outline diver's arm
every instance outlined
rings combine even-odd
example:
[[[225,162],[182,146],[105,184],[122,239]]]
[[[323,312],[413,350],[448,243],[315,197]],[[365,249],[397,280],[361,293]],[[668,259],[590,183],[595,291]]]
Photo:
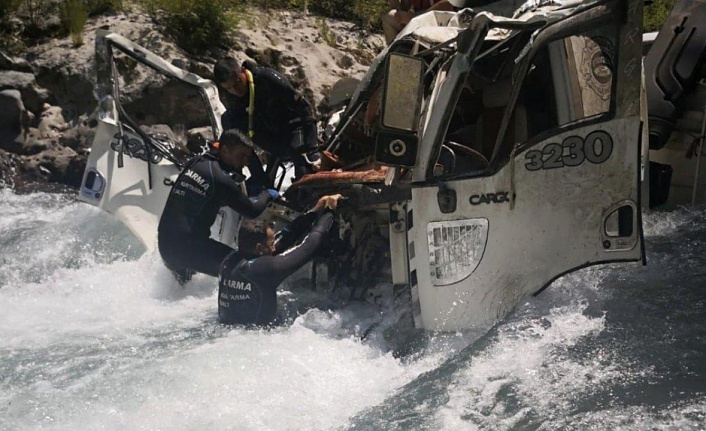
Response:
[[[275,255],[279,254],[291,247],[308,232],[313,223],[316,221],[318,214],[314,212],[309,212],[298,217],[278,232],[275,238]]]
[[[242,190],[240,183],[236,181],[227,173],[217,168],[220,172],[215,173],[214,178],[216,182],[215,191],[220,203],[225,206],[228,206],[247,218],[256,218],[265,210],[268,204],[272,199],[270,195],[267,191],[262,191],[254,201],[248,198]],[[217,167],[217,163],[212,161],[212,166]]]
[[[263,256],[256,259],[250,263],[249,276],[270,283],[274,283],[278,284],[290,275],[295,272],[311,259],[323,242],[333,222],[333,214],[327,211],[319,217],[307,236],[304,239],[301,244],[287,250],[283,253],[275,256]]]

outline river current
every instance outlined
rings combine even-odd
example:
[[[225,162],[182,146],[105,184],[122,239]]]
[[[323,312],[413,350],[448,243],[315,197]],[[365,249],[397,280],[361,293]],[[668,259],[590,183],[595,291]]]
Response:
[[[63,194],[36,193],[22,196],[0,189],[0,430],[638,430],[702,430],[706,428],[706,209],[681,209],[644,215],[648,266],[632,263],[592,267],[563,276],[537,297],[530,298],[485,334],[463,333],[442,334],[386,331],[385,316],[396,311],[383,305],[353,303],[331,307],[306,288],[285,285],[278,298],[287,317],[286,324],[266,331],[221,326],[217,321],[215,279],[199,275],[185,288],[179,287],[154,253],[147,253],[124,227],[96,209]],[[372,322],[382,322],[361,339]]]

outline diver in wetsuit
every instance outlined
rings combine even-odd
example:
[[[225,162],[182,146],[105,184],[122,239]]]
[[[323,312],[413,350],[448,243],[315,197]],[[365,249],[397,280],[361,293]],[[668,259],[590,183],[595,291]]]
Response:
[[[255,218],[263,212],[269,202],[279,196],[275,190],[262,191],[254,200],[249,199],[243,191],[240,184],[243,179],[240,171],[253,152],[253,144],[244,134],[234,129],[223,132],[219,140],[216,150],[192,158],[174,183],[160,220],[158,230],[158,248],[165,265],[172,271],[179,282],[184,283],[189,280],[194,271],[217,277],[222,260],[234,249],[210,238],[210,228],[216,218],[219,208],[228,206],[247,218]]]
[[[324,242],[333,222],[333,212],[342,196],[338,194],[320,198],[310,212],[299,217],[275,235],[273,229],[263,222],[259,221],[245,222],[240,230],[238,242],[238,251],[234,251],[224,260],[219,279],[218,307],[220,322],[228,324],[247,324],[264,325],[272,322],[276,318],[277,305],[276,290],[280,283],[310,260]]]
[[[318,150],[317,130],[313,109],[309,103],[300,93],[296,91],[286,77],[273,69],[246,62],[242,67],[235,59],[227,58],[218,62],[214,67],[214,79],[226,92],[226,100],[229,105],[221,120],[224,129],[236,128],[248,134],[255,144],[275,158],[286,158],[293,162],[295,169],[295,177],[299,178],[305,174],[318,170],[320,166],[320,154]],[[248,182],[258,186],[271,187],[258,158],[253,156],[247,164],[253,177]]]

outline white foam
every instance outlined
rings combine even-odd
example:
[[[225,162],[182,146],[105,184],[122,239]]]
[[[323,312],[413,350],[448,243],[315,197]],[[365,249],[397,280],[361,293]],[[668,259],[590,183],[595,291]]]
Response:
[[[52,194],[16,195],[0,190],[0,241],[3,262],[0,271],[0,430],[294,430],[327,430],[345,427],[352,417],[373,406],[387,406],[384,400],[428,370],[454,370],[440,408],[422,393],[414,410],[429,420],[424,429],[509,429],[541,416],[544,429],[698,429],[703,425],[706,401],[669,408],[660,414],[638,407],[616,407],[576,414],[569,403],[620,382],[650,378],[652,371],[624,363],[629,360],[609,346],[598,346],[593,355],[572,355],[569,350],[602,334],[605,318],[587,313],[587,295],[595,295],[610,267],[589,268],[561,278],[538,298],[531,299],[502,324],[489,344],[458,365],[447,366],[447,360],[470,344],[478,334],[436,334],[411,358],[395,359],[381,343],[358,340],[375,316],[354,307],[334,311],[312,309],[287,326],[268,331],[225,327],[216,322],[216,280],[200,274],[185,288],[179,287],[154,253],[141,255],[129,233],[95,209]],[[683,210],[672,215],[647,215],[649,235],[663,235],[699,223],[704,213]],[[296,294],[280,294],[280,301],[292,301]],[[571,412],[569,423],[562,417]]]
[[[703,207],[681,207],[673,211],[668,211],[654,210],[645,212],[643,219],[643,226],[645,235],[649,237],[656,236],[664,236],[674,234],[678,229],[687,228],[685,229],[693,228],[697,226],[703,226],[706,221],[706,212]]]
[[[514,319],[501,325],[492,344],[474,357],[456,373],[449,389],[449,400],[431,419],[439,429],[511,429],[520,426],[534,416],[550,419],[562,417],[570,412],[570,401],[603,388],[607,383],[626,378],[628,367],[609,350],[602,350],[589,362],[573,358],[567,352],[580,341],[595,337],[604,330],[605,317],[586,315],[587,303],[584,292],[596,291],[607,272],[605,268],[591,267],[560,278],[539,298],[534,298],[518,310]],[[562,297],[563,305],[553,306],[546,312],[540,311],[548,301],[549,305],[558,297]]]
[[[82,235],[70,226],[104,226],[108,219],[96,210],[81,203],[53,201],[51,196],[8,197],[37,215],[38,226],[21,225],[20,211],[5,232],[20,232],[31,240],[53,231],[51,239],[43,244],[22,242],[11,257],[18,275],[0,288],[0,371],[4,384],[0,386],[0,429],[23,430],[47,429],[58,430],[156,430],[231,429],[255,430],[332,429],[346,425],[349,418],[368,406],[373,406],[432,366],[423,362],[403,364],[390,353],[344,329],[354,317],[343,311],[312,310],[291,325],[268,331],[226,327],[216,322],[216,279],[198,274],[185,289],[177,284],[155,254],[126,255],[124,238],[116,237],[102,251],[121,258],[107,262],[92,258],[97,248],[80,249],[74,266],[60,263],[66,247]],[[49,260],[56,260],[38,280],[27,276],[31,269]],[[35,207],[48,198],[48,214],[42,215]],[[128,231],[116,229],[114,235],[129,237]],[[2,203],[0,213],[11,211]]]

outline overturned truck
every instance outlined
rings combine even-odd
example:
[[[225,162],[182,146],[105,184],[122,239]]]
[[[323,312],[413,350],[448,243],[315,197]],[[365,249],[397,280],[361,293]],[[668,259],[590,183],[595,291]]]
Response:
[[[415,327],[446,331],[485,327],[565,273],[597,263],[644,261],[641,212],[647,145],[641,82],[642,72],[642,0],[531,1],[505,17],[479,9],[421,14],[378,56],[345,105],[322,145],[327,155],[326,169],[298,180],[286,190],[285,198],[302,206],[333,190],[351,197],[339,212],[339,243],[313,264],[312,276],[320,284],[353,286],[351,296],[365,296],[367,288],[381,280],[391,284],[409,300]],[[100,104],[100,122],[80,193],[82,199],[118,216],[149,249],[154,249],[158,219],[171,186],[186,158],[219,133],[223,110],[214,83],[178,68],[119,35],[102,31],[96,41]],[[151,107],[130,103],[129,92],[136,73],[152,76],[154,97],[165,96]],[[222,241],[234,245],[239,217],[225,208],[212,231]],[[187,106],[178,137],[159,130],[161,112]],[[272,206],[268,217],[284,220],[294,217],[299,207]],[[175,100],[167,90],[171,86],[183,86],[182,100]]]

